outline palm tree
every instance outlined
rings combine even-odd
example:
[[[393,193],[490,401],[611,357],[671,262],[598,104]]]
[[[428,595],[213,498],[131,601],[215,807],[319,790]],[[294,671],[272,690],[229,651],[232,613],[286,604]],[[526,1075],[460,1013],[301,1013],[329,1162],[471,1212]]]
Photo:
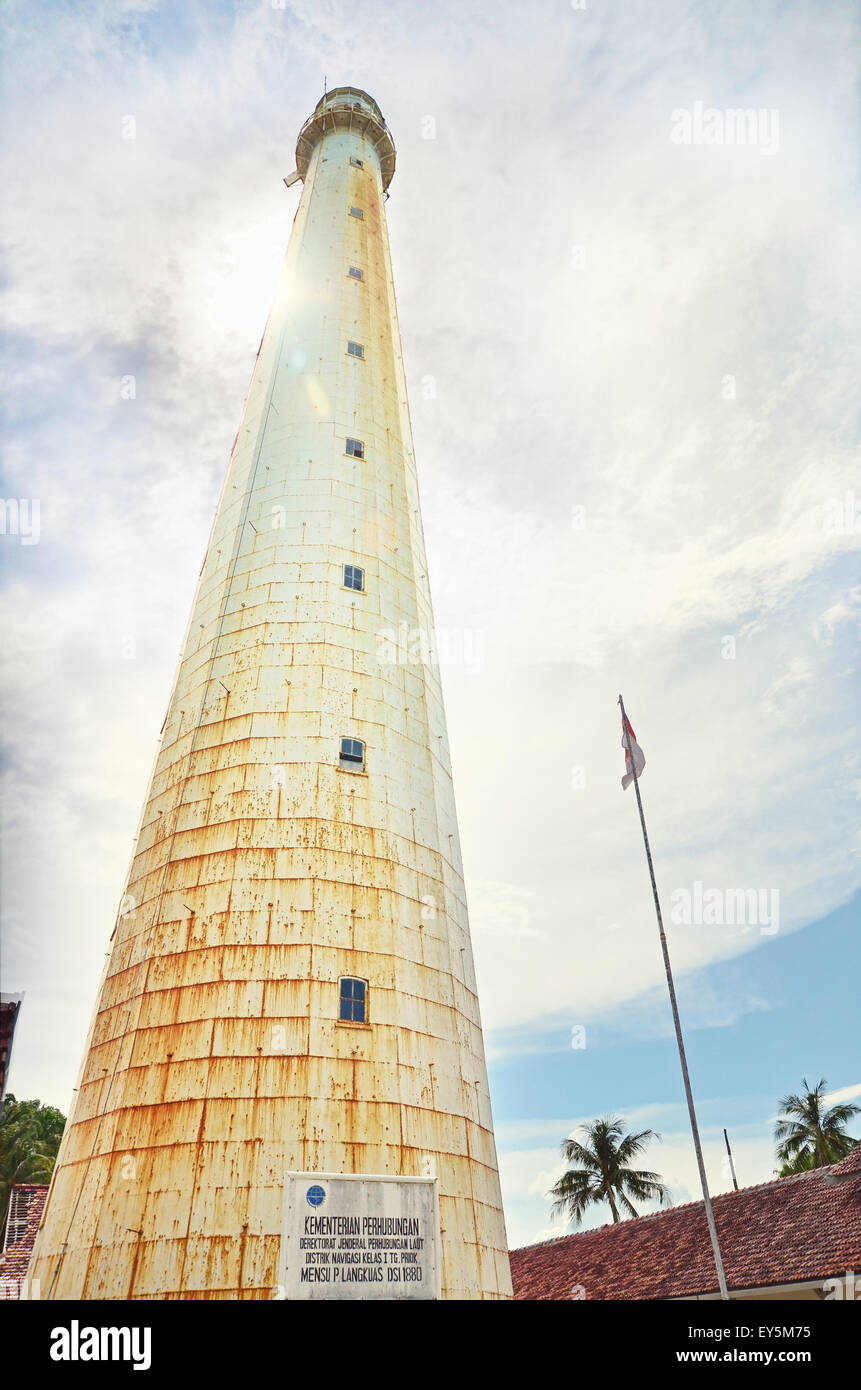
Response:
[[[812,1170],[818,1166],[811,1151],[806,1154],[799,1155],[790,1162],[784,1163],[779,1170],[774,1170],[776,1177],[784,1178]]]
[[[779,1175],[783,1176],[838,1162],[850,1152],[858,1141],[846,1134],[845,1125],[856,1115],[861,1113],[861,1107],[847,1103],[824,1108],[826,1082],[824,1078],[811,1090],[807,1079],[803,1078],[804,1095],[789,1094],[780,1101],[780,1115],[774,1131],[778,1159],[785,1164]]]
[[[657,1199],[663,1204],[669,1201],[669,1192],[655,1172],[635,1169],[629,1166],[652,1139],[660,1140],[660,1135],[651,1130],[623,1135],[623,1121],[612,1116],[583,1126],[587,1141],[582,1144],[572,1136],[562,1143],[562,1153],[567,1163],[579,1165],[567,1169],[548,1194],[554,1198],[553,1214],[565,1213],[569,1221],[579,1225],[588,1206],[605,1201],[609,1203],[614,1224],[620,1221],[619,1206],[631,1217],[639,1215],[629,1198],[633,1197],[641,1201]]]
[[[16,1183],[49,1183],[65,1125],[65,1118],[59,1110],[50,1106],[43,1106],[39,1100],[17,1102],[13,1094],[7,1094],[0,1120],[0,1232],[4,1228],[11,1188]]]

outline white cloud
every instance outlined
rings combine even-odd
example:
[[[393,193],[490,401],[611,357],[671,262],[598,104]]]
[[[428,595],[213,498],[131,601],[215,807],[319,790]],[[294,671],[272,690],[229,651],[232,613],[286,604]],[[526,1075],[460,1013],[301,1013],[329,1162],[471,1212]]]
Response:
[[[829,1106],[853,1100],[861,1095],[861,1082],[827,1093],[824,1098],[826,1104]]]
[[[859,625],[861,621],[861,586],[855,586],[836,602],[829,607],[814,624],[814,632],[817,637],[828,645],[832,645],[838,630],[846,623],[853,624],[857,641],[860,636]]]

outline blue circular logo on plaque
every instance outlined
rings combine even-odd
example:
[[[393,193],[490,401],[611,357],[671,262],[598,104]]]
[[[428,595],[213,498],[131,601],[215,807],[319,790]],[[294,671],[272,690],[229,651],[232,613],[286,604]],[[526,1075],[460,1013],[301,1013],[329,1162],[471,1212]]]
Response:
[[[307,1191],[306,1196],[306,1200],[312,1207],[317,1208],[324,1202],[326,1196],[325,1189],[319,1185],[312,1185]]]

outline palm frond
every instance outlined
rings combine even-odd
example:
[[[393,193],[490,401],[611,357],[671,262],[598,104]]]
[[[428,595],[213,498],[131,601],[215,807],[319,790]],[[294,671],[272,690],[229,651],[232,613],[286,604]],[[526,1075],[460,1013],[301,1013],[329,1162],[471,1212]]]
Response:
[[[670,1194],[657,1173],[631,1167],[631,1163],[652,1140],[660,1140],[660,1135],[651,1130],[625,1134],[623,1119],[611,1114],[581,1126],[582,1139],[573,1134],[561,1143],[562,1155],[569,1166],[547,1195],[553,1197],[553,1215],[563,1213],[572,1224],[580,1224],[589,1205],[609,1203],[615,1221],[619,1219],[619,1211],[633,1217],[638,1215],[628,1194],[640,1200],[667,1202]]]
[[[620,1203],[624,1209],[628,1212],[629,1216],[636,1218],[639,1214],[627,1197],[624,1192],[620,1192],[619,1197]]]
[[[840,1103],[827,1109],[822,1106],[828,1085],[824,1077],[812,1089],[806,1077],[801,1079],[805,1091],[802,1095],[788,1094],[779,1101],[780,1111],[774,1130],[777,1157],[785,1164],[781,1172],[803,1171],[837,1161],[854,1147],[854,1142],[844,1128],[854,1116],[861,1113],[861,1108],[850,1103]]]
[[[635,1158],[645,1149],[651,1141],[661,1141],[661,1135],[653,1130],[646,1130],[638,1133],[626,1135],[617,1148],[617,1157],[621,1163],[626,1163]]]

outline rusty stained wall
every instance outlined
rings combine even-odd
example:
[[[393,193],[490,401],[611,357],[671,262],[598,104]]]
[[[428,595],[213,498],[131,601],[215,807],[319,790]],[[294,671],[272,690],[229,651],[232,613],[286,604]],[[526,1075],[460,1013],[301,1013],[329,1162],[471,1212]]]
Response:
[[[440,1175],[444,1298],[510,1297],[511,1287],[441,693],[436,667],[393,655],[379,634],[432,629],[432,616],[379,167],[372,143],[341,129],[319,142],[311,159],[279,288],[260,350],[201,575],[125,891],[135,902],[119,916],[73,1107],[31,1268],[46,1295],[61,1298],[273,1298],[285,1170]],[[347,974],[369,981],[369,1024],[338,1022],[338,979]],[[339,738],[362,738],[368,750],[364,774],[338,768]],[[365,569],[364,593],[342,587],[345,562]],[[364,440],[364,460],[345,455],[347,435]],[[347,355],[348,338],[365,344],[363,361]]]

